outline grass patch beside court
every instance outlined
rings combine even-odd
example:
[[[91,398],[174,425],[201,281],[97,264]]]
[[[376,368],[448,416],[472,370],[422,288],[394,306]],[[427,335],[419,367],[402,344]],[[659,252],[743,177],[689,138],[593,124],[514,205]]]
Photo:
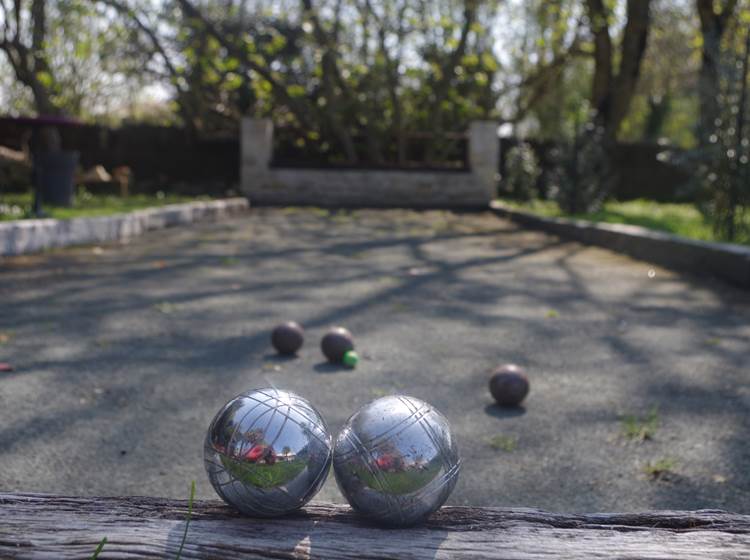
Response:
[[[82,189],[77,192],[73,207],[69,208],[44,205],[43,210],[47,217],[61,219],[102,216],[129,212],[142,209],[198,200],[208,200],[208,197],[191,197],[167,194],[151,195],[140,194],[123,197],[112,195],[99,195]],[[32,192],[26,193],[6,193],[0,194],[0,221],[16,220],[34,217],[31,214],[33,199]]]
[[[566,215],[554,202],[537,200],[529,202],[522,202],[502,199],[503,203],[511,207],[550,217],[569,217],[596,222],[635,225],[699,240],[712,241],[724,241],[715,236],[712,226],[695,206],[689,203],[663,203],[642,199],[624,202],[613,201],[605,203],[604,207],[598,212],[586,214]],[[747,230],[738,237],[736,243],[750,244],[750,216],[747,217]]]

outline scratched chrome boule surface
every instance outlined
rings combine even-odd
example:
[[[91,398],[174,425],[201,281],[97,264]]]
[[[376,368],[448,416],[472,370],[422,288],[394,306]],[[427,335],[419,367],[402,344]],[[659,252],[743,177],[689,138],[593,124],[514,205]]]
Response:
[[[351,417],[336,438],[333,463],[336,480],[341,491],[355,510],[371,519],[388,525],[407,526],[421,522],[442,506],[456,485],[460,468],[460,458],[446,418],[432,406],[416,398],[396,395],[378,399],[366,405]]]
[[[290,392],[271,388],[251,390],[232,399],[217,414],[211,423],[204,443],[204,462],[211,484],[222,499],[245,514],[253,516],[272,517],[286,514],[303,506],[319,491],[328,475],[332,456],[332,438],[322,417],[308,401]]]

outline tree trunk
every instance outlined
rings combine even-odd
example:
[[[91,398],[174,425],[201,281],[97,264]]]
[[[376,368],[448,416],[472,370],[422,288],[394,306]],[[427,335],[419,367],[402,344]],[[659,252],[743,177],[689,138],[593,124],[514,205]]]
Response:
[[[714,0],[696,0],[696,7],[699,15],[702,39],[701,67],[699,77],[699,106],[698,141],[700,146],[705,147],[710,144],[709,139],[716,128],[716,121],[720,115],[718,99],[720,91],[721,44],[729,21],[733,16],[737,5],[737,0],[728,0],[724,3],[722,11],[716,12]]]
[[[650,8],[651,0],[629,0],[627,4],[627,23],[625,28],[621,50],[619,71],[614,83],[614,93],[609,125],[615,136],[628,113],[634,96],[647,46],[650,23]]]
[[[592,81],[591,106],[601,118],[606,119],[609,112],[610,100],[613,78],[613,48],[609,30],[608,11],[604,4],[603,0],[587,0],[588,12],[594,43],[594,73]]]
[[[591,103],[596,112],[596,122],[604,128],[604,138],[609,142],[615,141],[623,120],[627,116],[637,85],[643,58],[645,53],[650,25],[650,10],[651,0],[627,0],[627,19],[619,55],[619,68],[615,76],[614,71],[614,51],[608,23],[610,12],[603,0],[587,0],[588,14],[594,39],[594,73],[592,84]]]
[[[42,114],[59,114],[61,109],[52,102],[51,96],[52,86],[43,84],[38,77],[41,72],[49,77],[50,82],[54,85],[54,76],[44,53],[47,27],[46,22],[46,0],[34,0],[31,7],[32,27],[32,46],[31,58],[33,62],[30,74],[34,96],[37,111]]]
[[[719,82],[720,46],[723,33],[717,25],[714,18],[707,21],[701,18],[701,27],[703,42],[701,57],[701,64],[698,83],[699,95],[699,114],[698,137],[699,145],[704,147],[709,144],[709,138],[714,132],[716,128],[715,122],[719,118],[720,112],[718,102],[718,98],[720,86]]]

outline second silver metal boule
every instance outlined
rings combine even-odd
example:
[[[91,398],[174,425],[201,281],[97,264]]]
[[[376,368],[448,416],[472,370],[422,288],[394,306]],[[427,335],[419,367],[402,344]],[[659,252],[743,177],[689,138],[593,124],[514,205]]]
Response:
[[[350,418],[335,441],[333,465],[338,486],[353,508],[369,518],[388,525],[407,526],[421,522],[442,506],[454,488],[458,478],[460,463],[457,447],[446,418],[432,406],[416,398],[396,395],[375,400],[362,408]]]

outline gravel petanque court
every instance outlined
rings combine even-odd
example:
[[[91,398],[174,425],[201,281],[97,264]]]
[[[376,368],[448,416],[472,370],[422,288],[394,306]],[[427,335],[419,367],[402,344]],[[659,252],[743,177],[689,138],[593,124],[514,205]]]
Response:
[[[15,371],[0,373],[0,489],[88,495],[146,495],[185,498],[194,479],[199,498],[216,498],[203,469],[203,437],[213,414],[233,395],[254,387],[273,385],[304,395],[321,411],[334,433],[359,406],[386,394],[403,393],[431,402],[450,419],[464,460],[461,477],[449,504],[527,506],[565,512],[716,508],[750,514],[750,295],[721,282],[680,275],[609,252],[522,229],[489,213],[414,212],[402,210],[338,212],[290,208],[255,209],[242,218],[150,233],[129,243],[70,249],[0,261],[0,362],[11,363]],[[528,373],[532,389],[522,409],[496,408],[487,388],[489,371],[506,361],[520,364]],[[338,324],[353,332],[361,360],[355,371],[326,364],[318,346],[324,331]],[[306,328],[306,340],[298,359],[277,359],[270,345],[270,329],[283,320],[297,320]],[[343,502],[331,476],[317,499]]]

